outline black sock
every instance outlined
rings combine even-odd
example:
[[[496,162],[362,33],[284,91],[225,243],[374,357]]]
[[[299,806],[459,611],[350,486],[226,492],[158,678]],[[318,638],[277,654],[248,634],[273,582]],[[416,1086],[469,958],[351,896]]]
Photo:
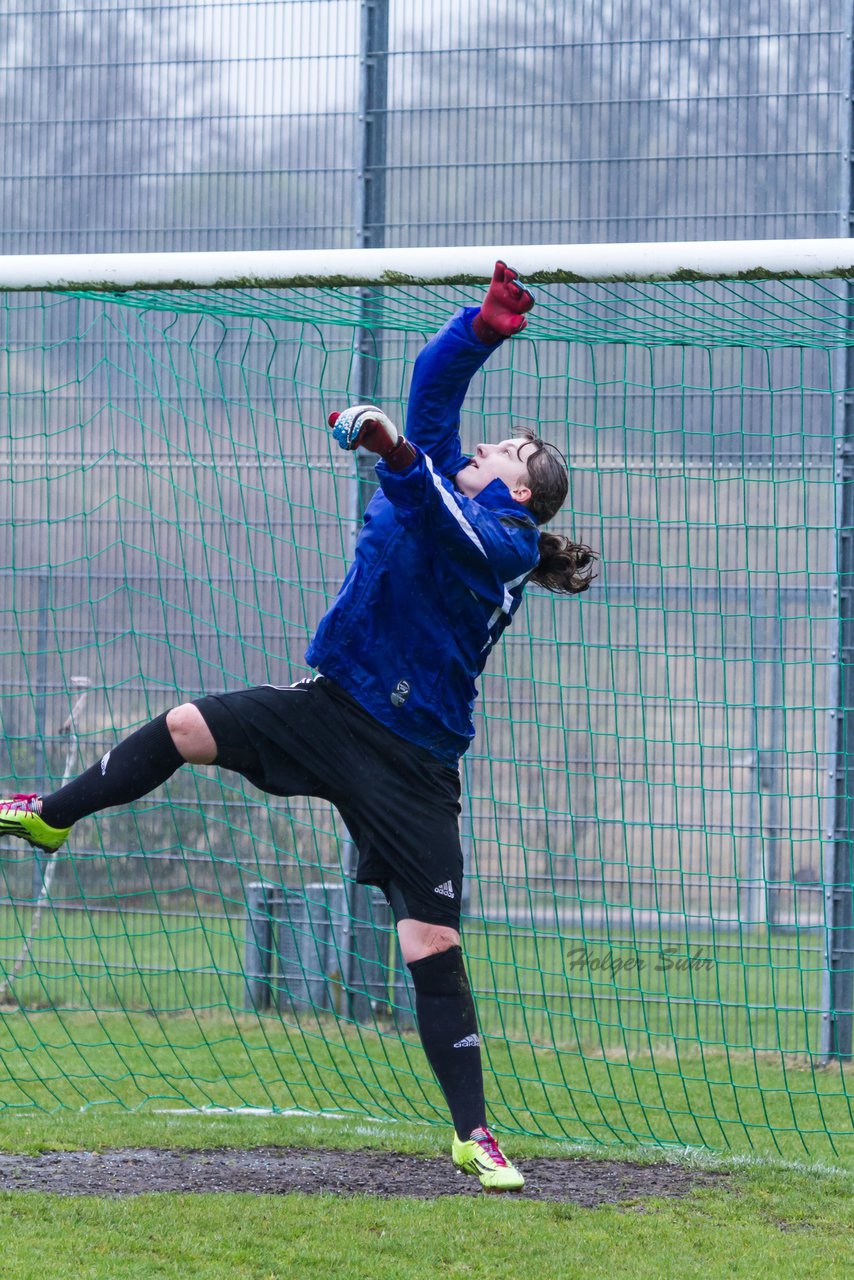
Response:
[[[164,782],[185,762],[174,744],[164,714],[136,731],[103,756],[100,761],[56,792],[43,799],[41,815],[49,825],[60,828],[69,827],[82,818],[107,807],[130,803],[153,790]]]
[[[473,999],[460,948],[456,946],[409,964],[415,990],[418,1028],[425,1053],[446,1098],[457,1135],[466,1140],[474,1129],[485,1126],[486,1120],[480,1045]]]

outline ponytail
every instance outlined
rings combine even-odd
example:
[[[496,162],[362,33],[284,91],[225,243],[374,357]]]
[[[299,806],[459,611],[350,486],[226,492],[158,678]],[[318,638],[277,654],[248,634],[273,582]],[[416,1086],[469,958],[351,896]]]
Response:
[[[539,532],[539,563],[529,580],[555,593],[577,594],[587,590],[596,575],[593,566],[598,557],[588,545],[575,543],[565,536],[549,532]],[[556,447],[544,441],[530,427],[522,427],[514,433],[535,445],[535,450],[524,459],[531,496],[525,505],[540,525],[551,519],[561,507],[568,493],[568,469],[566,460]]]
[[[553,592],[568,594],[576,594],[586,591],[595,577],[594,564],[598,557],[587,545],[575,543],[565,536],[550,532],[540,532],[539,537],[539,563],[532,573],[530,581]]]

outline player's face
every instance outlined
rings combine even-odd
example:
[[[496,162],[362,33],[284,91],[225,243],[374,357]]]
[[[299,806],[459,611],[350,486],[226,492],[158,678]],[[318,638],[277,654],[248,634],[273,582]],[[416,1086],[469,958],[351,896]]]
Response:
[[[497,479],[502,480],[516,500],[522,503],[527,502],[531,495],[525,460],[537,449],[535,443],[524,438],[510,438],[494,444],[481,443],[477,446],[472,461],[455,476],[455,487],[468,498],[476,497],[488,484]]]

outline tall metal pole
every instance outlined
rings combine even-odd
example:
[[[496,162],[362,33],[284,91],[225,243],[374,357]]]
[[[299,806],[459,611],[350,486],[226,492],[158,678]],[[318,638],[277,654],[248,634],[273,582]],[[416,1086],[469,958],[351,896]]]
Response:
[[[836,443],[838,624],[837,629],[837,706],[835,718],[833,837],[826,849],[824,873],[825,947],[825,984],[822,1029],[822,1058],[851,1058],[854,1023],[854,803],[854,348],[845,352],[842,418]],[[850,317],[854,326],[854,291],[847,285]]]
[[[389,0],[361,0],[360,150],[358,182],[359,214],[356,239],[360,248],[382,247],[385,241],[388,42]],[[352,840],[347,840],[342,855],[347,901],[343,931],[341,959],[350,1015],[360,1021],[371,1017],[370,999],[363,991],[356,991],[360,966],[374,972],[377,958],[358,954],[366,948],[367,927],[357,928],[357,922],[370,922],[372,915],[368,890],[355,884],[358,853]],[[357,331],[352,387],[358,402],[375,402],[381,397],[380,339],[376,328],[381,309],[381,291],[366,289],[361,292],[360,311],[361,321]],[[352,515],[352,534],[354,543],[362,526],[365,510],[376,487],[375,456],[359,449],[355,455],[354,497]]]
[[[847,347],[840,362],[843,380],[835,447],[838,610],[835,689],[836,707],[832,713],[832,828],[826,845],[823,871],[825,926],[825,965],[822,997],[821,1058],[851,1059],[854,1022],[854,857],[851,850],[854,839],[854,349]],[[843,234],[850,237],[854,228],[854,183],[852,179],[852,93],[854,89],[854,33],[848,29],[846,45],[849,56],[846,135],[843,157]],[[846,287],[850,331],[854,331],[854,290],[849,283]],[[854,26],[854,13],[849,12],[849,28]]]
[[[362,248],[379,248],[385,245],[386,219],[387,118],[388,94],[388,18],[389,0],[361,0],[361,72],[359,114],[360,129],[359,208],[358,245]],[[362,289],[360,305],[361,322],[357,333],[354,376],[354,390],[360,402],[376,402],[381,396],[381,346],[377,330],[382,308],[382,290]],[[366,507],[376,487],[373,456],[358,450],[356,460],[359,492],[357,518],[360,525]]]
[[[358,244],[362,248],[382,247],[385,242],[387,141],[389,0],[361,0],[361,65],[359,119],[361,128],[359,188],[361,205]]]

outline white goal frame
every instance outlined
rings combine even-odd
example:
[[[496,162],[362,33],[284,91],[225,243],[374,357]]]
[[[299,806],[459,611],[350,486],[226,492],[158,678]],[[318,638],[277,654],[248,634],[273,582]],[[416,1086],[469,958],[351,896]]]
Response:
[[[119,291],[155,289],[285,287],[289,288],[482,284],[491,278],[496,258],[509,262],[525,280],[535,283],[553,283],[854,278],[854,238],[561,245],[470,246],[466,247],[36,255],[0,256],[0,291]]]

